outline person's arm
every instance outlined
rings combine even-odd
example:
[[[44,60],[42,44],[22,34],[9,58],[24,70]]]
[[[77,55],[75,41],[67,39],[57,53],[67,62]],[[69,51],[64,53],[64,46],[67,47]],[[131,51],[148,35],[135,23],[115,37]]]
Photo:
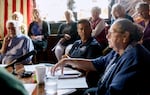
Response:
[[[34,22],[30,23],[28,31],[28,36],[31,37],[33,35],[31,31],[32,31],[33,23]]]
[[[92,63],[91,60],[87,59],[84,59],[80,58],[82,59],[78,58],[64,58],[62,59],[56,64],[52,67],[51,71],[52,75],[55,75],[55,71],[58,71],[56,70],[61,69],[62,70],[62,74],[63,72],[63,67],[67,65],[70,65],[75,68],[80,69],[87,71],[96,71],[96,69]]]
[[[12,38],[8,35],[6,35],[3,41],[2,47],[0,51],[0,54],[4,54],[7,50],[7,47],[11,39]]]
[[[92,36],[95,37],[99,35],[102,31],[104,28],[105,30],[105,22],[102,18],[101,20],[97,25],[95,28],[95,29],[92,30]]]
[[[0,80],[0,85],[1,93],[3,93],[5,95],[29,95],[29,94],[21,82],[22,81],[20,81],[14,76],[3,68],[0,68],[0,77],[1,75]]]

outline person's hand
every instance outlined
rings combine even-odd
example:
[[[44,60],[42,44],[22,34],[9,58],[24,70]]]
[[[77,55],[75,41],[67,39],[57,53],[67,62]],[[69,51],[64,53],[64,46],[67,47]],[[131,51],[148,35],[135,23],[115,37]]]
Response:
[[[66,63],[65,62],[65,58],[62,59],[52,67],[50,71],[51,71],[51,75],[55,75],[55,72],[59,70],[61,70],[61,74],[63,74],[63,70]]]
[[[65,33],[64,38],[67,40],[71,39],[71,36],[67,34],[66,35]]]
[[[61,38],[58,43],[62,44],[63,43],[67,40],[65,38]]]
[[[36,40],[36,36],[31,36],[32,41],[33,40]]]
[[[40,36],[36,36],[36,38],[37,40],[42,41],[42,39],[45,37],[42,35],[38,35]]]
[[[7,46],[12,38],[12,36],[11,38],[9,34],[7,35],[6,35],[3,42],[5,43],[3,44]]]
[[[45,37],[42,35],[38,35],[40,36],[31,36],[32,41],[33,40],[36,40],[43,41],[41,40]]]
[[[62,59],[65,58],[71,58],[66,54],[64,55],[62,55]]]

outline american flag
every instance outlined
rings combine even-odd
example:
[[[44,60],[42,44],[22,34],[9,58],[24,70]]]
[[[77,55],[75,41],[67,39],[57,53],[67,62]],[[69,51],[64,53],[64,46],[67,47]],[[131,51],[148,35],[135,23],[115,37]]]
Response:
[[[0,35],[2,39],[7,33],[6,26],[6,21],[13,18],[11,18],[13,12],[17,11],[23,14],[24,21],[24,25],[25,24],[28,26],[31,21],[32,17],[32,8],[36,6],[34,6],[34,1],[36,0],[0,0]]]

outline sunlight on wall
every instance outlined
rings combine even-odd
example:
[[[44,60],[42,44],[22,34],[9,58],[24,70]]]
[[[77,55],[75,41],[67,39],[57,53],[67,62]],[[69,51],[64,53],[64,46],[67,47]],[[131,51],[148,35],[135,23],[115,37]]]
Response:
[[[36,0],[37,2],[37,6],[41,11],[42,18],[43,18],[49,21],[55,21],[53,22],[61,21],[65,20],[64,16],[64,12],[67,8],[67,4],[66,6],[67,0]],[[74,0],[75,2],[74,7],[75,7],[73,11],[76,12],[77,12],[77,17],[78,19],[83,18],[91,17],[90,16],[90,11],[93,6],[99,6],[102,10],[102,12],[101,17],[105,19],[106,18],[108,18],[108,0]]]

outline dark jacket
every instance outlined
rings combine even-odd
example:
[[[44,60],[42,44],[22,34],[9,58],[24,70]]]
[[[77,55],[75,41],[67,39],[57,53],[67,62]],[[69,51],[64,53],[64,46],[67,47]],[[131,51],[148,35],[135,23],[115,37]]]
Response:
[[[150,72],[150,52],[145,48],[141,45],[137,45],[127,49],[122,56],[118,57],[117,61],[115,61],[115,65],[112,69],[107,78],[106,78],[102,83],[100,79],[99,81],[96,94],[97,95],[145,95],[145,93],[148,93],[150,89],[150,76],[149,78]],[[108,64],[109,62],[116,53],[115,51],[112,51],[104,57],[100,57],[92,61],[94,65],[97,70],[104,70]]]

